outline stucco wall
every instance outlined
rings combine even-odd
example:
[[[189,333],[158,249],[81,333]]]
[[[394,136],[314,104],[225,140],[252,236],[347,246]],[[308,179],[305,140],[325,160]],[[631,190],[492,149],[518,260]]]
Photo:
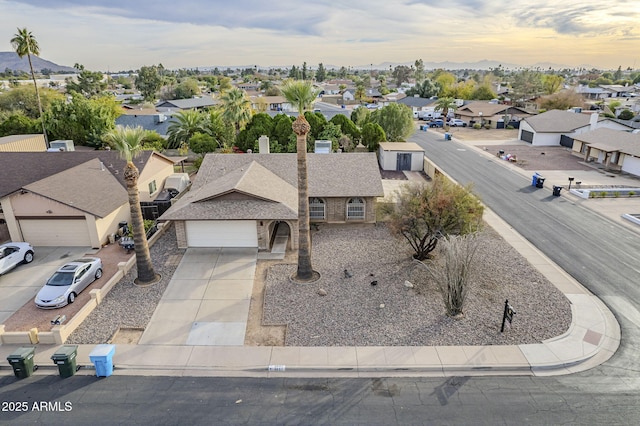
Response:
[[[172,163],[156,155],[152,155],[144,169],[141,173],[138,182],[139,193],[141,202],[149,202],[153,200],[163,188],[165,180],[168,176],[174,173],[174,169]],[[149,191],[149,185],[154,179],[156,182],[156,191],[150,194]]]
[[[104,218],[95,220],[95,225],[97,237],[100,244],[105,244],[108,240],[108,236],[116,232],[118,228],[118,222],[125,221],[131,224],[129,204],[125,203],[120,207]]]
[[[41,196],[30,192],[23,193],[17,192],[9,197],[11,201],[14,215],[20,217],[49,217],[53,218],[58,217],[73,217],[84,218],[84,212],[53,200]]]

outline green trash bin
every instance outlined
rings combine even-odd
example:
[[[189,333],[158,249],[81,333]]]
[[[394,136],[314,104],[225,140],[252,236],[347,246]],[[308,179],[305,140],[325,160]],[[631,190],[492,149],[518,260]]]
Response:
[[[78,345],[63,345],[50,357],[54,362],[58,366],[59,374],[62,378],[72,377],[78,369],[76,365],[77,351]]]
[[[35,347],[20,347],[10,354],[7,359],[13,369],[14,373],[17,378],[25,378],[31,376],[35,369],[34,364],[34,359]]]

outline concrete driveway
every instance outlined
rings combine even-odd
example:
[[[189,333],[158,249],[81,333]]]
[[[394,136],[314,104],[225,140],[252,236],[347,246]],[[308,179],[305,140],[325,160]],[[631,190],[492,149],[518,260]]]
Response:
[[[140,345],[182,345],[205,346],[243,346],[257,259],[257,248],[190,248],[185,253],[139,342]]]
[[[22,264],[0,277],[0,324],[4,323],[10,316],[28,302],[34,298],[45,282],[55,271],[60,266],[78,257],[84,256],[90,248],[86,247],[34,247],[34,261],[29,264]]]

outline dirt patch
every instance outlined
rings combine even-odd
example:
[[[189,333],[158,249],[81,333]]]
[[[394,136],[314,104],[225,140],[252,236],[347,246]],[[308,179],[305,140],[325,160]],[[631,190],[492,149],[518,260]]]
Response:
[[[393,170],[384,170],[380,169],[380,172],[382,179],[393,180],[407,180],[407,178],[405,174],[401,171]]]
[[[570,149],[558,146],[541,146],[519,145],[498,145],[490,148],[497,156],[500,150],[504,151],[505,155],[509,154],[516,156],[517,160],[515,164],[524,169],[533,171],[550,170],[593,170],[593,168],[585,164],[580,157],[573,155]]]
[[[468,127],[451,127],[447,130],[440,128],[431,128],[427,131],[440,133],[444,136],[445,132],[451,133],[453,137],[463,141],[472,140],[512,140],[518,138],[518,129],[475,129]]]
[[[123,327],[118,329],[108,343],[115,344],[138,344],[139,341],[144,331],[144,328],[125,328]]]
[[[287,325],[263,325],[263,310],[266,278],[268,269],[276,264],[285,263],[291,263],[296,261],[295,253],[289,251],[283,260],[260,260],[257,262],[251,298],[244,344],[248,346],[284,346],[285,342]]]

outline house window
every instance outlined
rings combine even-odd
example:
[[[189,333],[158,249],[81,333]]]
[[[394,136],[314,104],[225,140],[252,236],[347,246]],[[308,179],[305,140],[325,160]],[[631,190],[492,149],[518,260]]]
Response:
[[[325,204],[323,200],[319,198],[311,198],[309,204],[309,216],[311,220],[325,220]]]
[[[347,220],[365,220],[365,204],[362,198],[350,198],[347,203]]]
[[[156,181],[154,180],[149,183],[149,193],[152,194],[157,190],[157,188]]]

